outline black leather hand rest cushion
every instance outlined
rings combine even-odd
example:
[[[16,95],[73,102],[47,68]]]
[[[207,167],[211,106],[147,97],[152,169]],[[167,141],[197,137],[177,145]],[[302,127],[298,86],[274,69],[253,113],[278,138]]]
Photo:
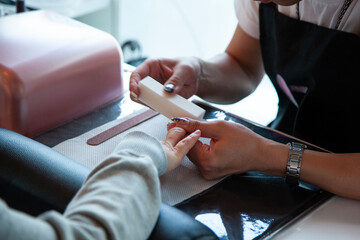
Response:
[[[59,211],[63,211],[68,203],[80,187],[90,171],[88,168],[70,159],[48,147],[16,133],[5,129],[0,129],[0,172],[1,186],[6,188],[5,192],[1,189],[1,196],[11,206],[17,202],[16,208],[32,214],[37,214],[48,209],[41,210],[37,206],[45,203]],[[8,199],[12,194],[6,194],[6,192],[16,194],[22,194],[22,199]],[[41,202],[37,202],[27,201],[29,196],[40,198]],[[37,208],[39,212],[33,212],[33,208]]]
[[[54,209],[62,212],[68,203],[78,190],[89,173],[90,169],[74,161],[46,146],[21,135],[5,129],[0,128],[0,197],[6,201],[9,206],[33,215],[37,215],[47,210]],[[206,227],[183,212],[175,208],[163,204],[160,211],[160,215],[157,223],[150,238],[151,239],[217,239],[213,232]]]

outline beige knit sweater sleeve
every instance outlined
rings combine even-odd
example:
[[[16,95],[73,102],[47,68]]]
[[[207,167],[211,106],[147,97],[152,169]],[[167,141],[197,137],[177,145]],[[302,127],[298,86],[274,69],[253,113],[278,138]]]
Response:
[[[70,203],[63,214],[53,211],[47,212],[36,218],[30,216],[7,207],[4,202],[0,200],[0,239],[35,239],[65,239],[69,240],[74,239],[146,239],[152,231],[158,216],[161,202],[159,176],[164,172],[167,166],[166,157],[161,145],[156,139],[141,132],[134,132],[125,136],[113,153],[92,171],[82,187]]]

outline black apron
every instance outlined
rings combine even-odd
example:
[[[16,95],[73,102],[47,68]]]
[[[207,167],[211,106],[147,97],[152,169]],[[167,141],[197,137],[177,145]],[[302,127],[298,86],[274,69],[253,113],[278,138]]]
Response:
[[[279,13],[275,4],[260,4],[260,43],[265,70],[274,85],[279,97],[279,110],[276,118],[269,126],[334,152],[360,152],[360,38],[356,35],[326,28],[310,23],[294,19]]]

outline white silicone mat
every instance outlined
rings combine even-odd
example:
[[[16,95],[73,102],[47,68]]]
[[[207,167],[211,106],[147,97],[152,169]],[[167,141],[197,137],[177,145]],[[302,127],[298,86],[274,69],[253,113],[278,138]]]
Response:
[[[111,153],[118,143],[121,138],[127,133],[133,131],[142,131],[155,137],[160,140],[164,139],[166,135],[166,124],[171,121],[162,115],[158,115],[132,128],[127,130],[97,146],[91,146],[86,143],[88,139],[130,118],[147,110],[147,108],[138,111],[125,118],[119,119],[106,124],[77,137],[63,142],[54,147],[55,150],[79,162],[88,167],[93,168],[104,159],[107,155]],[[160,177],[161,184],[162,198],[163,202],[172,205],[179,203],[186,199],[207,189],[220,181],[218,180],[209,181],[202,178],[196,166],[185,157],[179,167],[171,172]]]

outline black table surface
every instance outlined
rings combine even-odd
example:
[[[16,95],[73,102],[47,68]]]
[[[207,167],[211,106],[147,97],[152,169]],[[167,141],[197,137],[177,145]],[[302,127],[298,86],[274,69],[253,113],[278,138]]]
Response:
[[[318,206],[332,196],[332,194],[312,186],[294,188],[285,183],[284,178],[271,176],[258,172],[248,172],[248,173],[229,176],[209,189],[180,203],[175,206],[209,227],[222,239],[264,239],[269,238],[281,230]],[[34,137],[33,139],[46,145],[52,147],[68,139],[73,138],[113,120],[124,117],[141,108],[139,104],[134,103],[126,96],[96,110],[86,115],[72,120],[65,124]],[[239,123],[248,127],[263,136],[285,144],[292,141],[292,137],[254,123],[240,117],[213,107],[205,103],[195,102],[206,110],[205,120],[220,119]],[[310,150],[317,148],[309,145]]]

